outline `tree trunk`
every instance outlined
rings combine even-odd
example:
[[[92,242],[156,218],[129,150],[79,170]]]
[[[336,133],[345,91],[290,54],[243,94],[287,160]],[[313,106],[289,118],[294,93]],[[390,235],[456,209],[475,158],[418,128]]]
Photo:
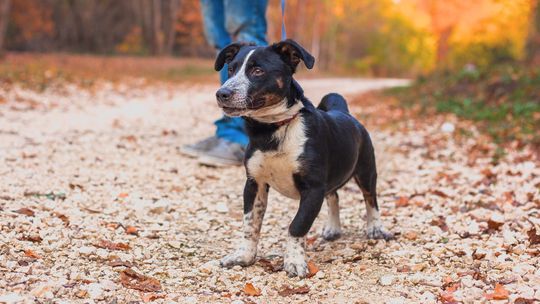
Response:
[[[536,0],[531,0],[531,7],[530,30],[528,35],[527,44],[527,62],[534,64],[540,64],[540,1]]]
[[[151,8],[152,12],[151,17],[152,47],[152,51],[153,55],[161,55],[163,48],[163,34],[161,30],[161,11],[162,9],[161,0],[153,0]]]
[[[164,43],[163,53],[166,55],[171,55],[172,53],[175,40],[176,28],[176,24],[177,12],[179,4],[179,0],[168,0],[168,6],[165,8],[168,10],[168,14],[165,14],[165,17],[163,21]]]
[[[10,6],[10,0],[0,0],[0,56],[4,55],[3,54],[4,41],[6,33],[9,16]]]

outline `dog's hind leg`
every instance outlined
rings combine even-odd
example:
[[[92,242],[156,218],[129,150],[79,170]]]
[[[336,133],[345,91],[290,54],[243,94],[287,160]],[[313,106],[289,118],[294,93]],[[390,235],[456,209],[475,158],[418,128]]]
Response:
[[[341,227],[339,213],[339,198],[337,192],[333,192],[326,196],[326,200],[328,208],[328,218],[327,222],[324,227],[322,232],[322,236],[324,239],[329,241],[338,239],[341,235],[342,231],[341,232]]]
[[[269,188],[267,184],[258,185],[254,180],[248,178],[244,190],[244,206],[243,229],[244,235],[236,251],[222,258],[220,262],[221,266],[226,267],[231,267],[237,265],[244,266],[248,266],[254,263],[256,258],[257,250],[263,218],[266,210],[267,205],[268,191]]]
[[[375,159],[373,148],[369,140],[364,147],[362,152],[360,153],[362,162],[358,164],[355,172],[354,179],[361,189],[365,202],[367,214],[366,224],[367,228],[367,237],[371,239],[384,239],[388,240],[393,238],[393,235],[385,230],[380,219],[380,214],[377,199],[376,187],[377,179],[377,175]]]

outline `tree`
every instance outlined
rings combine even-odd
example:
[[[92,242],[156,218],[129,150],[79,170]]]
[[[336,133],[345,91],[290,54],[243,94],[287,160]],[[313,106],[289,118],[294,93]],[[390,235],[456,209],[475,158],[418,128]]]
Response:
[[[3,44],[6,32],[9,17],[10,5],[10,0],[0,0],[0,55],[2,55],[3,49]]]
[[[532,63],[540,63],[540,2],[537,0],[531,0],[531,7],[530,30],[528,35],[527,44],[527,60]]]

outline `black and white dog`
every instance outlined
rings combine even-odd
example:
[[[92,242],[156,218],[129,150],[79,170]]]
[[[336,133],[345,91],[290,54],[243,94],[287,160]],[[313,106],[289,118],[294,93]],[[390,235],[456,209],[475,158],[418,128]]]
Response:
[[[367,207],[367,237],[389,239],[393,236],[383,229],[379,215],[376,193],[376,181],[377,177],[374,151],[368,132],[357,120],[350,115],[346,101],[342,96],[334,93],[326,95],[317,108],[303,95],[303,91],[292,76],[301,60],[311,70],[315,60],[308,52],[293,40],[286,40],[267,47],[259,47],[247,44],[233,43],[220,52],[215,63],[215,69],[220,70],[228,63],[229,78],[217,92],[217,102],[227,116],[244,116],[250,140],[244,161],[247,174],[244,195],[243,239],[238,249],[221,260],[221,265],[228,268],[235,265],[248,266],[255,262],[262,221],[266,208],[269,188],[273,188],[287,197],[300,200],[299,208],[290,226],[283,267],[289,276],[305,277],[308,273],[304,247],[305,238],[320,210],[325,197],[328,205],[329,219],[321,234],[325,240],[339,239],[341,232],[337,191],[353,177],[362,190]]]

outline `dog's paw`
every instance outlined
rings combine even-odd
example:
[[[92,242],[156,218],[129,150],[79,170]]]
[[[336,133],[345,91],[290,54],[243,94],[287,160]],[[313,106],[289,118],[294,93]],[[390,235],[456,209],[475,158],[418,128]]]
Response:
[[[321,234],[324,240],[331,241],[339,239],[341,237],[342,233],[341,229],[338,227],[333,226],[329,225],[326,225],[323,229]]]
[[[297,276],[301,278],[306,278],[309,273],[308,265],[304,259],[300,260],[288,260],[290,261],[285,260],[284,263],[284,269],[289,277],[293,277]]]
[[[252,265],[255,261],[256,253],[247,251],[245,250],[238,250],[224,257],[220,260],[220,266],[223,267],[229,268],[238,265],[244,267]]]
[[[391,233],[385,230],[382,226],[383,225],[369,225],[367,229],[367,237],[370,239],[378,239],[391,240],[395,238],[393,233]]]

